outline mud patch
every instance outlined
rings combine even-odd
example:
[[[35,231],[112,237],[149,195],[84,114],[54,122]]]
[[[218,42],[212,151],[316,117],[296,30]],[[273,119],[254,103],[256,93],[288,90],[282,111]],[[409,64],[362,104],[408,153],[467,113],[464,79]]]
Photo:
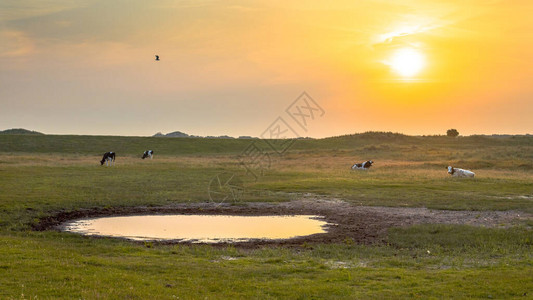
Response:
[[[70,220],[108,216],[116,216],[152,214],[188,214],[249,216],[270,215],[317,215],[324,216],[324,220],[332,225],[328,226],[327,233],[313,235],[286,240],[255,240],[248,242],[231,244],[240,247],[253,248],[265,245],[280,246],[300,246],[304,244],[339,243],[350,241],[360,244],[371,244],[384,242],[387,230],[392,227],[399,227],[420,224],[459,224],[489,227],[508,227],[526,222],[533,219],[531,214],[515,211],[454,211],[434,210],[423,208],[376,207],[360,206],[355,206],[338,199],[324,199],[308,197],[307,198],[283,203],[243,203],[239,205],[205,203],[181,204],[159,207],[104,208],[86,209],[59,213],[53,216],[41,219],[39,223],[33,225],[35,230],[61,230],[61,224]],[[177,242],[160,242],[164,244],[171,244]],[[222,243],[216,245],[226,245]]]

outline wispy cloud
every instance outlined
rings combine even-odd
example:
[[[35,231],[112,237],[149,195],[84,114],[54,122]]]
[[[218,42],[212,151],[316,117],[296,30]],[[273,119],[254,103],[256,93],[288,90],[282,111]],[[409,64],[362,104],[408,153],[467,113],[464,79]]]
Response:
[[[23,32],[19,31],[7,30],[0,30],[0,41],[3,41],[0,44],[0,57],[18,57],[25,56],[31,54],[34,50],[34,45],[30,38]]]
[[[93,1],[85,0],[36,0],[32,1],[10,0],[2,0],[0,3],[0,21],[9,21],[23,19],[51,14],[66,10],[84,6]]]

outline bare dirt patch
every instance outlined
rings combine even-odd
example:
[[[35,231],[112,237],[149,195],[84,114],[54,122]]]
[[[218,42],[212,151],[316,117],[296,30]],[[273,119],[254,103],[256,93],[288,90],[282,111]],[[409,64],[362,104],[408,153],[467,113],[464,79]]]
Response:
[[[62,223],[72,220],[95,217],[129,215],[160,214],[192,214],[253,215],[316,215],[323,216],[328,223],[327,233],[318,234],[286,240],[252,240],[247,242],[231,244],[239,247],[252,248],[265,245],[280,246],[301,246],[302,244],[339,243],[350,241],[360,244],[372,244],[384,242],[387,230],[393,227],[400,227],[421,224],[460,224],[489,227],[510,227],[533,219],[533,215],[518,211],[455,211],[433,210],[425,208],[410,208],[355,206],[341,200],[333,199],[325,199],[307,196],[298,200],[280,203],[250,203],[228,204],[200,203],[178,204],[162,207],[98,208],[64,212],[43,219],[32,227],[36,230],[62,230]],[[160,242],[164,244],[181,243],[177,241]]]

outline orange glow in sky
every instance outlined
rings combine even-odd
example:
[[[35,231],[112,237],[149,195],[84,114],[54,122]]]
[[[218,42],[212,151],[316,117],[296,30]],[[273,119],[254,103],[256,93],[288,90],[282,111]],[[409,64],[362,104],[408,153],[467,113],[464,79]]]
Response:
[[[312,123],[304,135],[320,137],[368,131],[391,131],[409,134],[444,134],[448,128],[457,128],[461,134],[492,133],[533,133],[533,23],[530,15],[533,5],[532,1],[441,1],[419,0],[391,1],[277,1],[121,1],[55,0],[30,1],[4,0],[0,3],[0,130],[19,127],[50,133],[125,135],[151,135],[157,132],[180,131],[197,135],[259,136],[304,90],[325,110],[324,116]]]

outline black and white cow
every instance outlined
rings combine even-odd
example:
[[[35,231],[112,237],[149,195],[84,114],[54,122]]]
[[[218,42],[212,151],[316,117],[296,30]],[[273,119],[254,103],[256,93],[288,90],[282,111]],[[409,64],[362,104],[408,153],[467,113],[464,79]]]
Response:
[[[105,162],[107,167],[109,165],[114,165],[115,163],[115,153],[113,152],[105,152],[102,159],[100,162],[102,166]]]
[[[351,168],[353,170],[366,170],[370,168],[372,166],[373,162],[373,161],[369,160],[371,161],[366,161],[362,163],[358,163],[354,164]]]
[[[153,158],[153,154],[154,154],[153,150],[148,150],[144,152],[142,158],[143,159],[147,158],[148,156],[151,160]]]
[[[458,168],[455,168],[451,166],[448,166],[448,173],[453,177],[474,177],[475,175],[475,173],[469,170],[462,169]]]

